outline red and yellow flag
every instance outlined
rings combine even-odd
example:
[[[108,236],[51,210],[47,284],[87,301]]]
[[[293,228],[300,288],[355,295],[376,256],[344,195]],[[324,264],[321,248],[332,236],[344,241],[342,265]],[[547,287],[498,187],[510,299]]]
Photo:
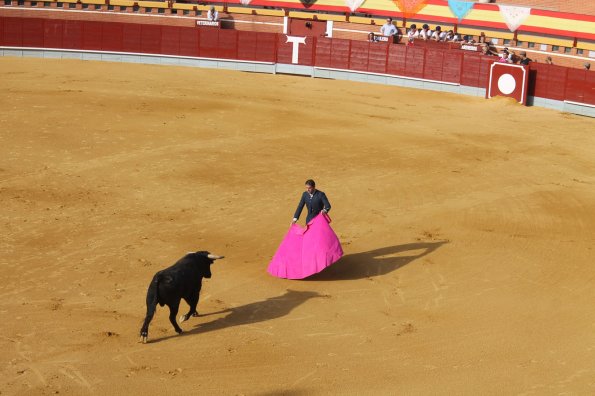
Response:
[[[422,9],[427,5],[427,0],[391,0],[394,2],[404,15],[404,18],[408,19],[414,16]]]

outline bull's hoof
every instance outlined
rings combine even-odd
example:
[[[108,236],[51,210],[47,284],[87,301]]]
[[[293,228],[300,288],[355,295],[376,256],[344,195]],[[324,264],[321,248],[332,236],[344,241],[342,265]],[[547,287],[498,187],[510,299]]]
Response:
[[[176,329],[176,331],[175,329],[176,333],[181,334],[183,333],[183,330],[181,329]]]
[[[147,336],[141,336],[139,342],[143,342],[141,343],[145,344],[147,343]]]
[[[187,319],[186,315],[181,315],[178,320],[180,324],[181,323],[182,323],[187,320]]]
[[[198,311],[197,313],[196,311],[191,315],[194,317],[199,317]]]

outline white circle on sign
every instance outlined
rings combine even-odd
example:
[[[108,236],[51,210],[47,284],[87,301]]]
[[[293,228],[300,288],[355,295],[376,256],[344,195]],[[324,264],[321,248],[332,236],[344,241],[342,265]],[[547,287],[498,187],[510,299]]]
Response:
[[[514,77],[510,74],[504,74],[499,77],[498,82],[498,88],[502,93],[507,95],[510,94],[515,90],[516,86],[516,81]]]

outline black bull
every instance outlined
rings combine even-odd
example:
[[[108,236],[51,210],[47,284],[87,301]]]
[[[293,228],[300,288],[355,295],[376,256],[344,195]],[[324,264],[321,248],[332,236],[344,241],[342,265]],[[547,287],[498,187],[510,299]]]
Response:
[[[177,333],[183,332],[176,322],[176,317],[181,299],[185,300],[190,307],[188,313],[180,316],[180,324],[191,316],[198,316],[196,309],[202,284],[202,278],[211,278],[210,265],[217,259],[224,257],[213,255],[206,251],[199,251],[195,253],[189,253],[178,261],[174,265],[155,274],[149,286],[146,299],[147,311],[143,325],[140,331],[141,341],[146,344],[148,336],[148,328],[156,309],[157,304],[162,306],[167,305],[170,310],[169,319]]]

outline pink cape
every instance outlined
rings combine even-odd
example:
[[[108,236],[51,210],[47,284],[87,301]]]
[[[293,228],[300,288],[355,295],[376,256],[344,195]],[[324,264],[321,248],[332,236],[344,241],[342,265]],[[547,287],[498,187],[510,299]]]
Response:
[[[330,218],[325,214],[321,213],[309,222],[305,228],[293,223],[271,261],[267,271],[275,277],[291,279],[302,279],[321,271],[341,258],[344,253],[338,238],[330,226]]]

